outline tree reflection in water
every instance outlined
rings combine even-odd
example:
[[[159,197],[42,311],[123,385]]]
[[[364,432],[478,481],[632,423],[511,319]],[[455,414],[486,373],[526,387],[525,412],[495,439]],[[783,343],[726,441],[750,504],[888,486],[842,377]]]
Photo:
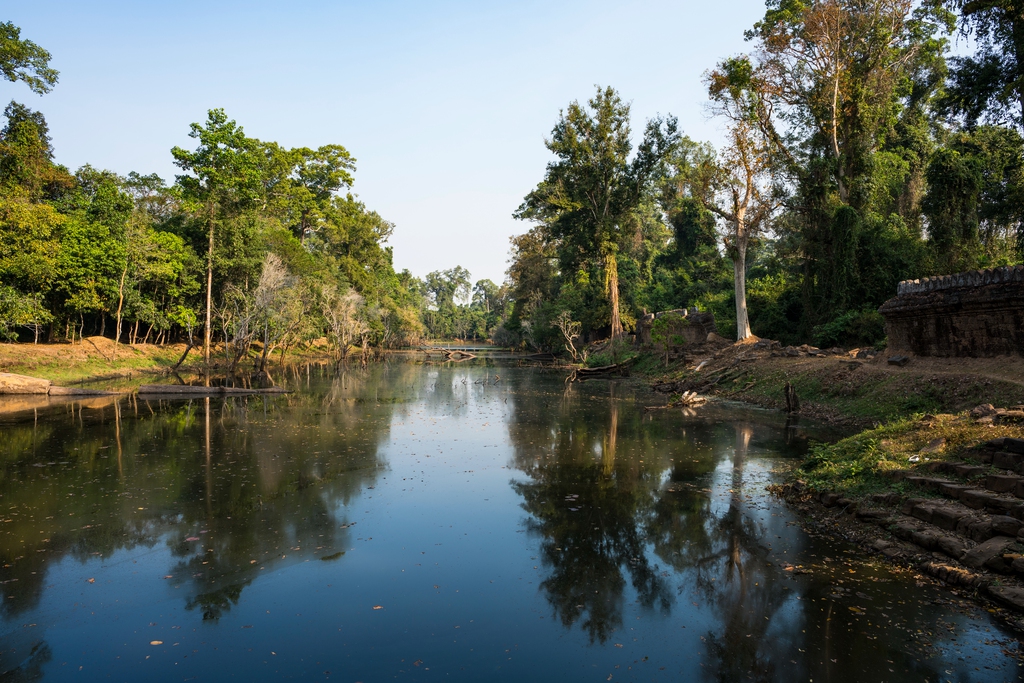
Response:
[[[344,552],[349,534],[342,526],[345,505],[375,480],[384,466],[377,449],[388,436],[393,404],[375,401],[380,383],[401,382],[420,369],[410,366],[338,373],[316,368],[292,369],[293,380],[308,384],[309,392],[273,397],[221,397],[186,400],[115,400],[71,404],[39,419],[6,424],[0,450],[0,491],[8,516],[0,532],[0,577],[5,589],[0,614],[8,618],[36,607],[43,592],[48,568],[67,555],[82,561],[108,557],[121,550],[167,543],[176,562],[166,571],[170,585],[182,589],[187,608],[201,611],[205,620],[215,620],[237,602],[241,593],[260,573],[307,559]]]
[[[706,637],[709,661],[703,671],[712,679],[730,680],[756,672],[758,678],[773,679],[772,660],[764,636],[788,595],[782,581],[768,579],[766,533],[747,512],[742,493],[745,467],[754,427],[740,422],[735,425],[735,444],[726,480],[720,466],[722,427],[695,422],[670,438],[662,420],[644,420],[642,409],[616,398],[616,385],[609,384],[605,401],[569,388],[556,409],[533,410],[528,386],[518,389],[516,411],[509,426],[516,465],[530,480],[512,482],[530,516],[526,527],[539,537],[541,557],[548,572],[540,587],[556,615],[567,629],[578,624],[593,642],[605,642],[621,627],[626,586],[631,585],[642,608],[669,612],[678,595],[696,593],[721,625]],[[714,495],[720,489],[729,493],[723,501]]]

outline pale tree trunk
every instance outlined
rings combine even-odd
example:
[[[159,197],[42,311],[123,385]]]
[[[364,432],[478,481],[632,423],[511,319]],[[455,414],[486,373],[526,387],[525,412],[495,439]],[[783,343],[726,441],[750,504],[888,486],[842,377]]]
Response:
[[[609,253],[606,257],[606,275],[608,287],[611,310],[611,339],[614,340],[622,336],[622,328],[619,307],[619,295],[617,265],[617,259],[615,253]]]
[[[124,286],[128,268],[126,265],[120,278],[119,285],[119,299],[116,313],[115,342],[113,353],[115,359],[122,331],[122,316],[124,297]]]
[[[214,240],[214,224],[212,219],[208,220],[208,247],[207,270],[205,323],[204,330],[204,362],[207,367],[210,363],[211,333],[212,305],[212,275]]]
[[[735,239],[735,255],[733,260],[734,266],[734,287],[736,311],[737,340],[744,340],[752,335],[750,328],[746,302],[745,277],[747,243],[748,239],[742,221],[738,221]]]

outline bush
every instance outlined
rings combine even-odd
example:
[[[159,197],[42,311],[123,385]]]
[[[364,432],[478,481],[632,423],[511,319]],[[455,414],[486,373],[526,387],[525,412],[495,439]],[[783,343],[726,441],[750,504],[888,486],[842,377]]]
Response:
[[[828,323],[813,327],[813,339],[815,344],[820,347],[847,346],[881,346],[885,339],[884,318],[878,311],[871,309],[847,312]]]

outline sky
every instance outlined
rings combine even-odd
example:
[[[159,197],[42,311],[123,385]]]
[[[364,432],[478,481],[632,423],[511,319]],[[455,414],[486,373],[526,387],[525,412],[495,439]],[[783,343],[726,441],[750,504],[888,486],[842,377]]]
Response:
[[[222,107],[250,136],[292,147],[342,144],[358,160],[353,193],[396,226],[391,241],[396,269],[408,269],[418,276],[461,264],[477,279],[505,280],[510,237],[531,227],[511,217],[523,198],[540,181],[551,158],[543,142],[568,103],[590,99],[598,85],[615,87],[632,108],[634,137],[640,135],[647,119],[660,114],[677,115],[682,131],[694,139],[720,141],[721,125],[706,115],[702,74],[724,58],[749,50],[742,33],[763,15],[764,0],[731,0],[727,2],[586,0],[316,2],[124,2],[36,0],[9,4],[0,17],[22,28],[22,36],[49,50],[61,80],[51,93],[39,98],[23,84],[0,81],[0,101],[16,100],[42,112],[49,123],[58,162],[75,169],[87,163],[122,174],[155,172],[170,183],[176,172],[169,151],[176,144],[190,149],[189,123],[204,121],[208,109]]]

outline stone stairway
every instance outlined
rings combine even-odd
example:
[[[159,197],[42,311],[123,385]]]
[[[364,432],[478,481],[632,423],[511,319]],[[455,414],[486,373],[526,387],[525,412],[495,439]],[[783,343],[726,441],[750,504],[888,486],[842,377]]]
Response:
[[[965,462],[929,462],[913,470],[898,470],[890,473],[894,479],[903,483],[904,495],[893,492],[872,495],[857,502],[834,493],[819,493],[816,498],[827,507],[842,509],[860,521],[878,526],[902,541],[910,543],[937,558],[948,558],[925,568],[946,582],[985,589],[993,598],[1024,612],[1024,588],[1007,586],[992,574],[1024,580],[1024,439],[996,439],[968,454]],[[878,538],[872,545],[886,556],[893,557],[901,553],[898,546]]]

